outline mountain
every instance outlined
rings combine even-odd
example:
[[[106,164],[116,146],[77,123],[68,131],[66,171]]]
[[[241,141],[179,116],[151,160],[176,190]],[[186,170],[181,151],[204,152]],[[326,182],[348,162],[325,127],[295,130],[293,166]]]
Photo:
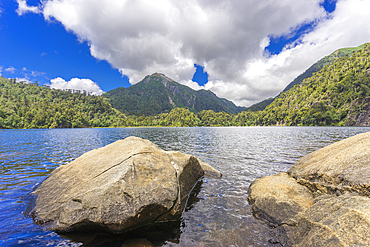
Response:
[[[289,125],[370,125],[370,43],[364,45],[355,52],[350,51],[347,55],[339,56],[331,61],[329,65],[325,66],[319,71],[315,73],[310,77],[303,80],[301,83],[294,86],[289,90],[283,92],[269,105],[258,115],[258,120],[257,124],[264,125],[276,125],[276,124]]]
[[[218,98],[213,92],[206,90],[200,90],[196,91],[184,85],[180,84],[160,73],[154,73],[153,75],[147,76],[140,82],[127,88],[122,87],[109,91],[102,96],[107,98],[113,107],[129,115],[147,115],[154,115],[170,111],[176,107],[187,108],[191,111],[196,113],[205,110],[212,110],[216,112],[224,111],[224,112],[236,114],[246,109],[243,107],[239,107],[230,101],[222,98]]]
[[[294,86],[298,84],[302,83],[303,80],[310,77],[316,72],[320,71],[324,66],[332,64],[336,59],[342,57],[346,56],[350,56],[354,53],[365,48],[365,44],[362,45],[357,47],[345,48],[339,49],[327,56],[326,56],[315,63],[304,72],[296,78],[290,83],[288,85],[282,92],[288,91],[290,89]]]
[[[297,77],[291,82],[290,82],[282,92],[285,92],[289,90],[293,87],[298,84],[301,84],[303,80],[310,77],[315,73],[319,71],[324,67],[331,64],[337,59],[341,57],[348,56],[350,56],[355,52],[362,50],[365,46],[365,44],[362,45],[357,47],[345,48],[339,49],[327,56],[326,56],[315,63],[311,66],[304,72]],[[251,105],[253,106],[246,108],[252,111],[257,111],[265,109],[268,105],[272,103],[275,98],[269,98],[253,105]]]

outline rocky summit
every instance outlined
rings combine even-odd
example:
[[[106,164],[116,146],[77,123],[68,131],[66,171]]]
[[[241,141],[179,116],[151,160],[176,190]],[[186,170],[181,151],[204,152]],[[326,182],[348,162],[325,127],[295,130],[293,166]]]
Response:
[[[269,222],[277,227],[277,235],[273,242],[286,246],[369,246],[370,240],[370,131],[333,144],[316,151],[300,159],[288,172],[261,178],[254,181],[250,186],[248,200],[252,205],[255,215]]]
[[[59,167],[51,173],[47,179],[33,192],[37,197],[35,205],[31,212],[36,223],[45,225],[47,229],[59,232],[69,232],[77,230],[89,230],[94,229],[117,233],[125,232],[138,227],[152,223],[178,220],[182,213],[191,190],[206,171],[213,176],[220,177],[220,173],[209,165],[200,161],[194,156],[177,152],[168,152],[161,149],[150,141],[135,137],[131,137],[115,142],[104,147],[87,152],[70,163]]]

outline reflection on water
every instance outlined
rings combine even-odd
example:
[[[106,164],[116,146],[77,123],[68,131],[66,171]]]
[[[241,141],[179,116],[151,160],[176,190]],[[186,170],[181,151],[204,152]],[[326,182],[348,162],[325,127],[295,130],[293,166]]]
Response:
[[[262,222],[254,218],[250,206],[247,201],[247,191],[251,181],[259,177],[288,170],[300,157],[329,144],[359,133],[370,131],[370,128],[300,127],[222,127],[218,128],[128,128],[106,129],[63,129],[41,130],[0,130],[0,246],[78,246],[83,244],[87,246],[120,246],[124,243],[129,245],[135,242],[149,241],[156,246],[274,246],[273,230]],[[220,179],[204,178],[189,203],[180,221],[170,224],[158,225],[151,229],[140,229],[128,237],[124,235],[118,236],[91,233],[62,236],[34,224],[31,218],[25,217],[27,202],[26,196],[47,177],[50,172],[60,165],[71,161],[86,152],[132,135],[151,140],[163,149],[193,154],[222,172],[224,176]]]

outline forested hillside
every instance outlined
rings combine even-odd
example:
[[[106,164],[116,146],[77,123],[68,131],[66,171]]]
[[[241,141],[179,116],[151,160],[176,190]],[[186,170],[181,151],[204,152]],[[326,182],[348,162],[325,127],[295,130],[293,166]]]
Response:
[[[288,84],[282,92],[288,91],[296,85],[300,84],[304,81],[303,80],[310,77],[315,73],[319,71],[325,66],[332,64],[338,58],[346,56],[351,56],[352,53],[359,51],[365,48],[366,44],[357,47],[345,48],[339,49],[327,56],[326,56],[315,63],[311,66],[304,72],[298,76],[291,82]],[[255,111],[264,110],[268,105],[272,103],[275,98],[269,98],[253,105],[250,107],[248,107],[248,110]]]
[[[292,125],[366,125],[366,117],[369,113],[370,108],[370,44],[365,44],[364,48],[350,55],[337,58],[329,65],[326,66],[321,70],[286,92],[282,92],[266,109],[259,114],[257,123],[261,125],[273,125],[277,124]]]
[[[311,66],[303,73],[293,80],[283,91],[284,92],[289,90],[294,86],[303,82],[303,80],[310,77],[315,73],[319,71],[324,67],[331,64],[336,61],[336,59],[347,56],[351,56],[352,54],[365,48],[367,44],[363,44],[363,45],[356,47],[346,48],[342,48],[337,50],[331,54],[321,59],[317,62]]]
[[[27,84],[7,79],[0,77],[0,128],[53,128],[98,127],[105,127],[118,125],[122,125],[125,120],[125,115],[114,109],[104,97],[89,95],[83,92],[57,90],[35,84]]]
[[[191,111],[196,113],[205,110],[211,110],[218,112],[238,113],[246,109],[243,107],[239,107],[230,101],[217,97],[213,92],[206,90],[202,90],[196,91],[186,86],[180,84],[162,74],[156,73],[146,77],[140,82],[128,88],[117,88],[102,95],[107,98],[113,107],[128,115],[145,116],[158,114],[168,112],[175,108],[187,108]]]

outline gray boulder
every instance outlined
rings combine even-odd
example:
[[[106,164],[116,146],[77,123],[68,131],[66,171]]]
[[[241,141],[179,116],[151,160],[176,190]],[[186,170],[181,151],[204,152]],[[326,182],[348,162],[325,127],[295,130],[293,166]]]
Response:
[[[270,222],[276,225],[288,224],[291,225],[295,224],[299,220],[298,216],[306,211],[309,207],[313,205],[313,195],[307,188],[299,184],[286,173],[280,173],[280,174],[263,177],[255,180],[250,186],[248,193],[248,201],[252,204],[252,208],[255,214],[260,217],[266,219]]]
[[[316,151],[300,159],[288,172],[257,179],[250,186],[248,199],[257,215],[278,226],[276,229],[278,233],[276,237],[281,245],[295,246],[368,246],[370,242],[370,154],[370,131],[333,144]]]
[[[307,210],[304,215],[300,219],[296,227],[283,226],[287,236],[287,242],[289,246],[297,246],[301,247],[310,246],[316,246],[320,247],[329,246],[369,246],[370,242],[370,198],[361,196],[347,194],[349,195],[335,196],[320,200]]]
[[[35,205],[31,213],[36,223],[46,225],[49,230],[61,232],[90,229],[100,229],[115,233],[119,233],[151,223],[176,220],[180,218],[190,192],[197,182],[205,173],[196,157],[178,152],[166,152],[149,141],[135,137],[130,137],[123,140],[117,141],[104,147],[87,152],[73,161],[54,170],[34,193],[37,197]]]
[[[313,192],[319,191],[323,193],[334,194],[338,195],[346,192],[355,192],[361,195],[370,196],[370,132],[360,134],[333,144],[318,150],[300,159],[287,173],[296,179],[299,183],[308,187]]]

